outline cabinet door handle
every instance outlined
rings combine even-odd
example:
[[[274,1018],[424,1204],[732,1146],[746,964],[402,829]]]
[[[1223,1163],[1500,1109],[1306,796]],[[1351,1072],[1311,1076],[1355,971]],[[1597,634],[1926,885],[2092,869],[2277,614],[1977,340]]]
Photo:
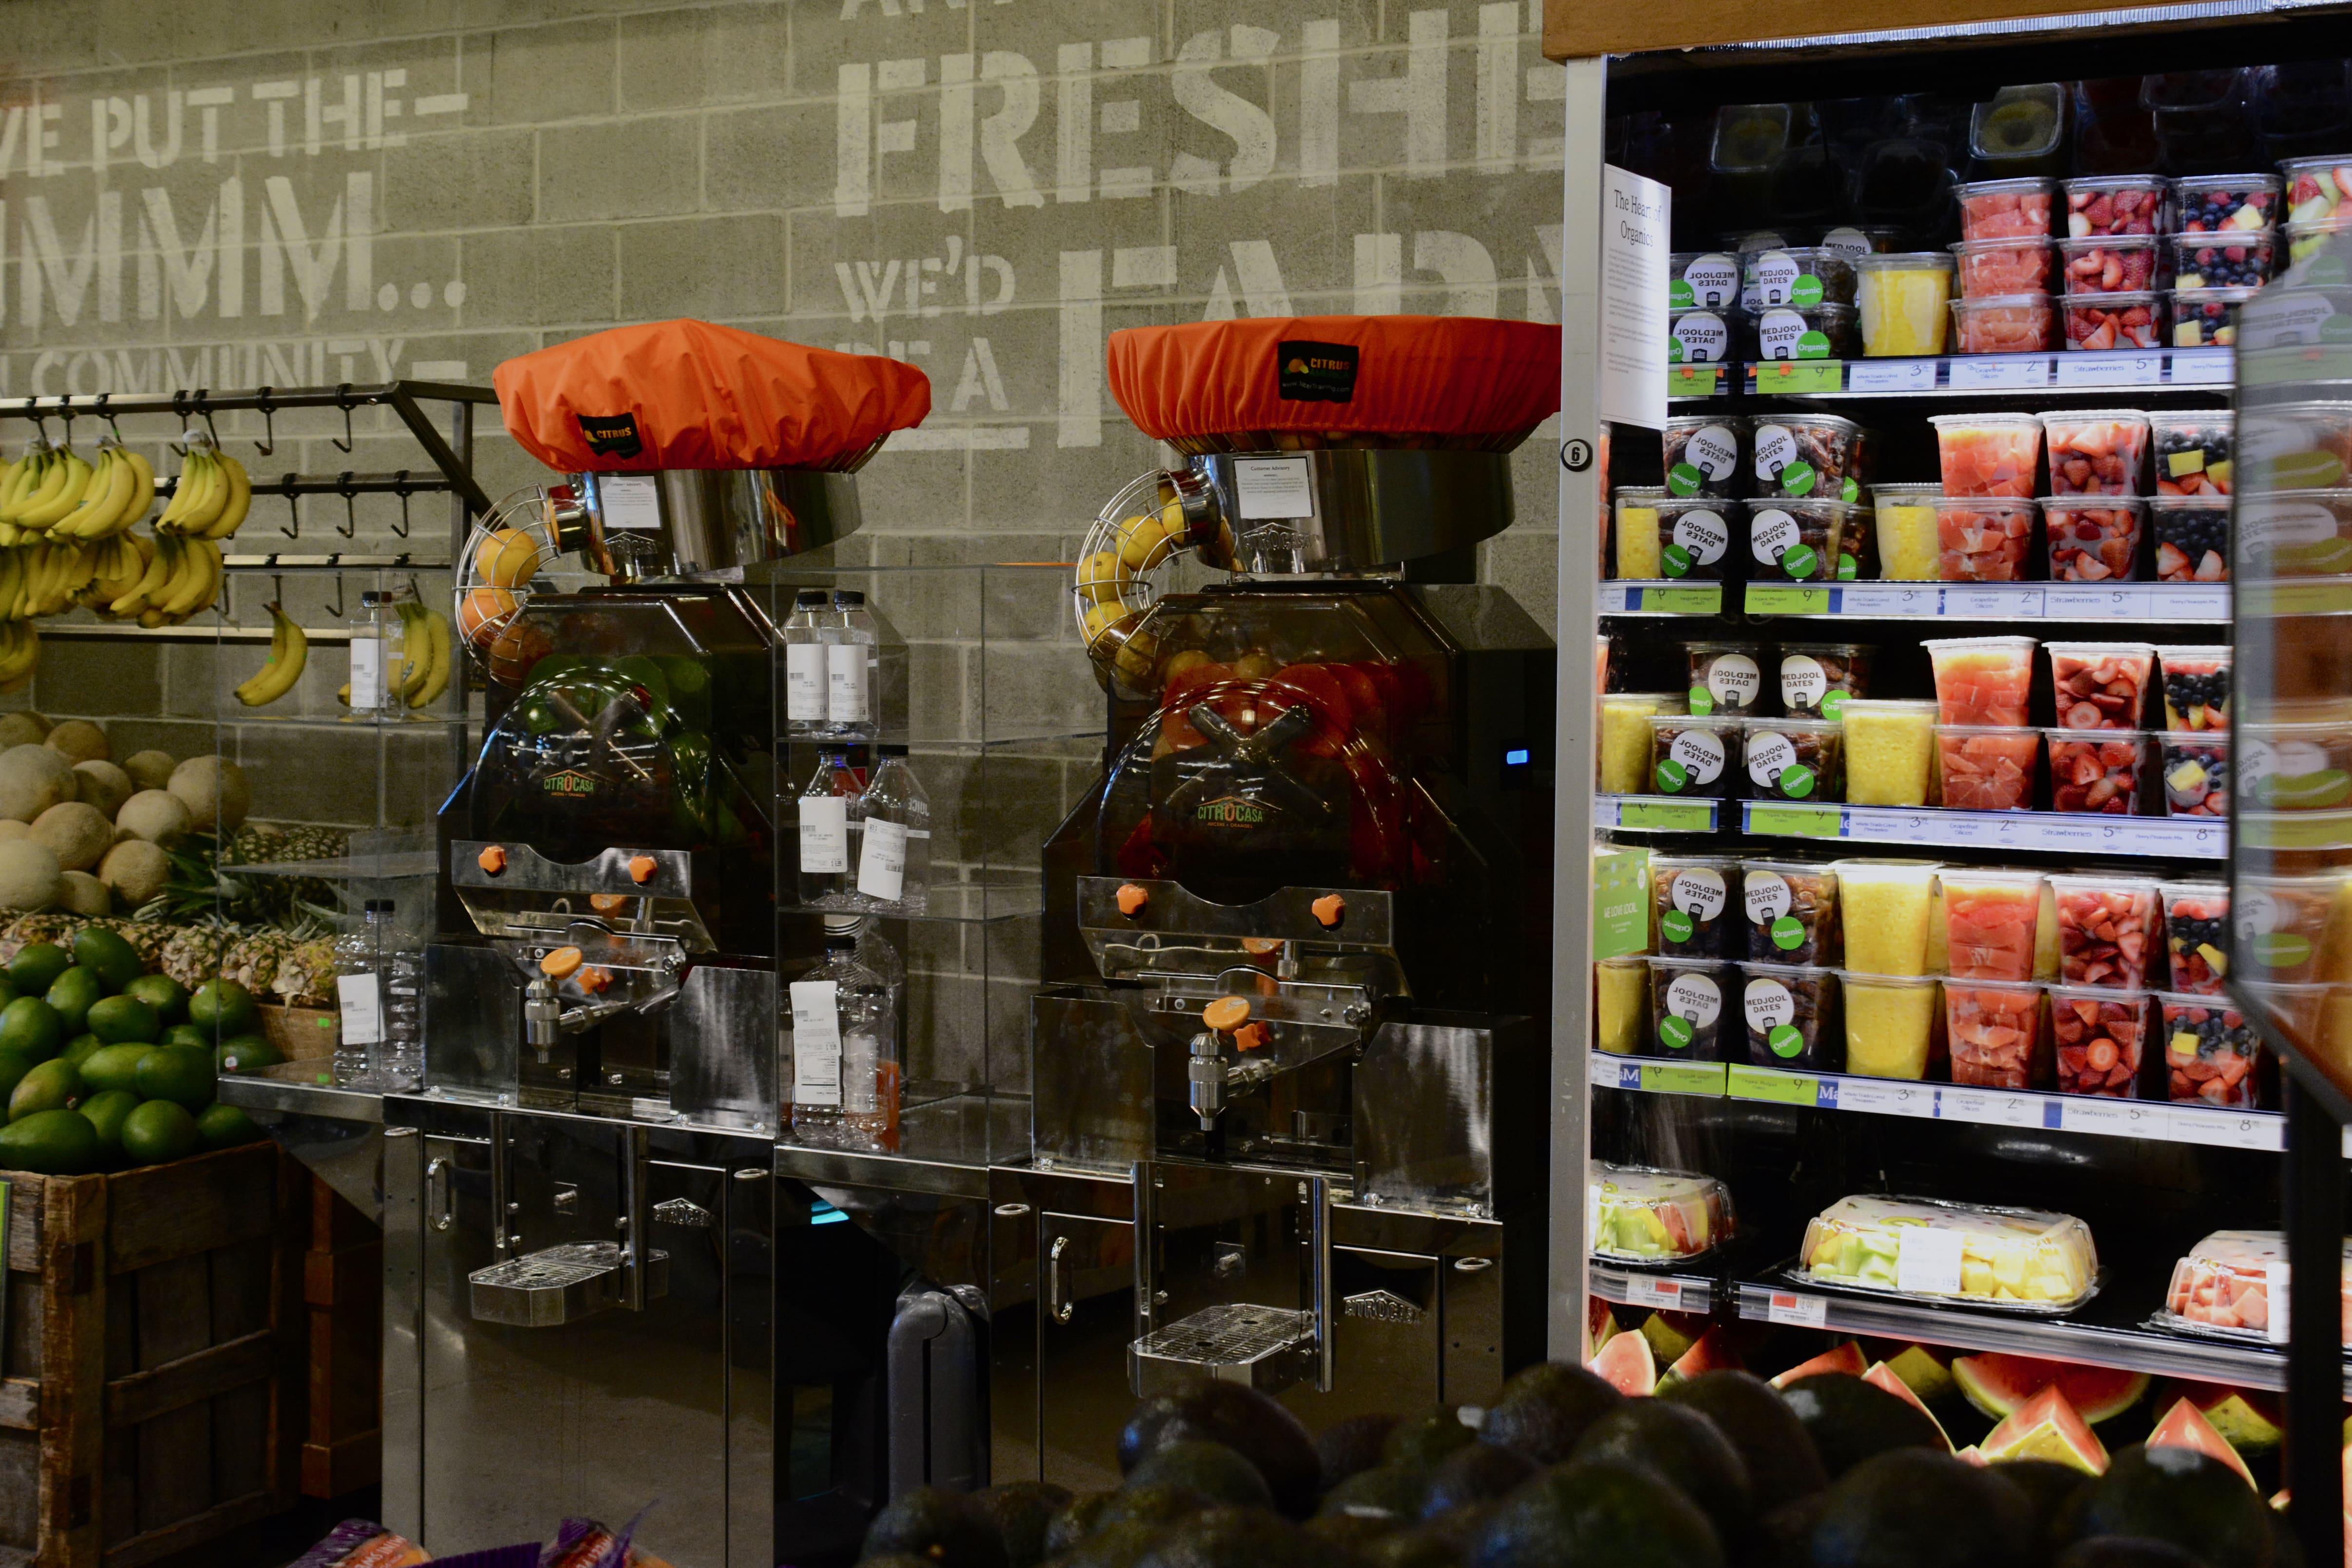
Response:
[[[454,1223],[451,1201],[450,1174],[453,1163],[447,1158],[437,1157],[428,1161],[425,1172],[426,1207],[432,1228],[436,1231],[447,1232]]]
[[[1047,1305],[1054,1322],[1066,1325],[1074,1316],[1074,1303],[1070,1299],[1064,1259],[1070,1241],[1069,1236],[1055,1236],[1049,1252],[1047,1266]]]

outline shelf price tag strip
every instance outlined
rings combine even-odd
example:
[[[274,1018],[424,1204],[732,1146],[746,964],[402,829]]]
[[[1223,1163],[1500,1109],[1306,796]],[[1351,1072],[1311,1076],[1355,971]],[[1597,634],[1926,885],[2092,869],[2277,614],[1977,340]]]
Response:
[[[1743,830],[1756,835],[1835,838],[1881,843],[2072,851],[2218,859],[2227,852],[2228,826],[2218,819],[2115,817],[2098,813],[1969,812],[1922,807],[1792,806],[1774,802],[1743,801]]]
[[[1594,826],[1633,830],[1706,832],[1714,831],[1717,824],[1719,802],[1712,800],[1683,800],[1666,797],[1616,796],[1596,796]]]

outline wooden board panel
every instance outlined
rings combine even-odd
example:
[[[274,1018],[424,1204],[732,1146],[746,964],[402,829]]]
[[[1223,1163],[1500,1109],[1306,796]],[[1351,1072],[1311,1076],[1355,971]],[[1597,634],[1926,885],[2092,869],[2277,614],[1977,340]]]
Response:
[[[233,1389],[269,1379],[278,1360],[276,1336],[267,1329],[111,1383],[107,1389],[107,1418],[110,1428],[128,1428]]]
[[[1544,54],[1554,60],[1787,38],[1944,26],[2000,19],[2079,14],[2084,7],[2054,0],[1849,0],[1833,14],[1814,13],[1802,6],[1768,7],[1744,0],[1687,0],[1670,7],[1626,7],[1598,4],[1593,0],[1545,0]]]
[[[217,1396],[210,1403],[213,1429],[213,1486],[215,1497],[232,1498],[268,1488],[272,1387],[267,1380],[249,1384]]]
[[[110,1195],[104,1177],[48,1178],[42,1182],[43,1223],[42,1271],[44,1280],[41,1419],[43,1429],[39,1470],[40,1553],[47,1568],[89,1568],[98,1561],[100,1546],[99,1495],[104,1448],[102,1403],[105,1365],[107,1277],[102,1252]]]
[[[215,1249],[206,1255],[211,1279],[211,1340],[214,1344],[225,1343],[268,1328],[270,1322],[271,1239],[267,1235]]]
[[[38,1512],[38,1439],[31,1434],[14,1431],[0,1432],[0,1546],[32,1550],[37,1543]]]
[[[243,1525],[279,1511],[283,1504],[269,1492],[257,1492],[220,1503],[201,1514],[140,1535],[108,1548],[103,1558],[103,1568],[136,1568],[205,1542]]]
[[[278,1176],[277,1145],[265,1142],[111,1176],[113,1222],[108,1235],[108,1267],[117,1275],[270,1233]]]
[[[0,1349],[0,1369],[7,1375],[37,1379],[40,1375],[40,1351],[42,1290],[38,1274],[11,1270],[5,1274],[6,1314],[5,1349]]]

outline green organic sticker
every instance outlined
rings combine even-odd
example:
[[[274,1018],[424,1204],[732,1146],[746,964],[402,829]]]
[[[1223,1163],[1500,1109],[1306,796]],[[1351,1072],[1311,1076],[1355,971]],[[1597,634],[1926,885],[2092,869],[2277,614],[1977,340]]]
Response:
[[[1694,1028],[1690,1020],[1671,1015],[1657,1022],[1657,1036],[1662,1043],[1674,1050],[1684,1050],[1690,1046],[1694,1038]]]
[[[1861,487],[1857,480],[1851,476],[1842,481],[1839,493],[1839,499],[1850,504],[1858,502],[1861,493]]]
[[[1779,562],[1791,580],[1803,580],[1813,577],[1819,563],[1819,557],[1810,546],[1800,543],[1784,551]]]
[[[1801,946],[1806,938],[1805,925],[1794,916],[1784,915],[1774,919],[1768,929],[1770,939],[1776,947],[1784,951],[1792,951]]]
[[[2352,314],[2336,314],[2320,321],[2317,335],[2321,342],[2338,344],[2352,342]]]
[[[1690,940],[1695,928],[1692,917],[1682,910],[1670,908],[1660,916],[1660,930],[1664,939],[1678,946],[1685,944]]]
[[[1691,552],[1682,545],[1669,543],[1661,551],[1662,569],[1669,578],[1679,578],[1686,575],[1692,565]]]
[[[1799,497],[1810,495],[1815,488],[1819,476],[1815,469],[1801,458],[1790,463],[1782,469],[1780,476],[1782,489],[1787,494]]]
[[[1857,557],[1847,554],[1841,554],[1836,573],[1837,578],[1842,581],[1854,580],[1858,576],[1859,568]]]
[[[1796,347],[1797,356],[1800,360],[1810,361],[1827,360],[1832,347],[1826,335],[1817,330],[1808,330],[1798,338]]]
[[[1811,796],[1816,782],[1814,772],[1801,763],[1792,765],[1781,770],[1775,781],[1780,791],[1789,798],[1801,800]]]
[[[2307,937],[2294,933],[2273,932],[2257,935],[2253,943],[2256,960],[2266,967],[2276,968],[2294,967],[2308,962],[2312,955],[2312,945]]]
[[[1684,355],[1684,346],[1679,338],[1670,336],[1667,341],[1669,366],[1678,365],[1682,362]]]
[[[1682,763],[1668,757],[1658,763],[1655,772],[1658,785],[1666,793],[1679,793],[1688,781],[1688,771]]]
[[[1834,721],[1842,719],[1843,708],[1850,695],[1842,689],[1832,689],[1823,696],[1821,706],[1822,714],[1825,718]]]
[[[1667,473],[1667,487],[1674,496],[1685,498],[1696,496],[1705,482],[1705,476],[1698,467],[1686,462],[1677,462]]]
[[[1783,1058],[1792,1058],[1801,1053],[1805,1045],[1801,1033],[1791,1025],[1782,1024],[1774,1026],[1767,1034],[1767,1044],[1774,1053]]]
[[[1790,292],[1790,302],[1801,307],[1814,307],[1823,302],[1823,287],[1820,277],[1811,274],[1801,274],[1794,280]]]
[[[1685,278],[1677,277],[1671,281],[1669,287],[1669,306],[1674,308],[1686,308],[1696,304],[1696,298],[1691,286]]]
[[[1703,686],[1692,686],[1687,695],[1690,714],[1698,716],[1711,716],[1714,708],[1714,700],[1710,693]]]

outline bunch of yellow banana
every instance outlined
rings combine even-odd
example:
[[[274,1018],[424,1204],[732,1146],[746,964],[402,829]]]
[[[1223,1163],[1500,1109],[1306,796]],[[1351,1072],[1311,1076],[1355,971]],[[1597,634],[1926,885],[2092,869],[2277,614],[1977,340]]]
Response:
[[[102,619],[116,619],[111,610],[112,601],[129,593],[141,580],[158,549],[153,538],[124,532],[94,546],[96,564],[93,579],[76,597],[76,602],[98,614]]]
[[[76,595],[89,586],[98,570],[100,544],[85,548],[73,543],[37,539],[7,550],[0,561],[0,621],[16,621],[59,613],[73,604]]]
[[[107,604],[108,612],[119,618],[136,617],[140,624],[149,628],[183,622],[215,601],[223,574],[222,557],[218,546],[205,539],[183,539],[165,533],[155,538],[153,553],[131,588]]]
[[[262,668],[236,689],[236,696],[247,706],[263,706],[282,698],[300,678],[307,662],[307,632],[286,614],[278,602],[268,604],[273,624],[271,653]]]
[[[81,540],[106,539],[123,533],[144,516],[155,495],[155,478],[149,460],[120,444],[109,443],[100,445],[99,460],[88,478],[80,503],[49,528],[50,538]]]
[[[37,661],[39,647],[37,632],[27,622],[12,621],[0,625],[0,694],[13,694],[25,688],[30,682]]]
[[[45,532],[73,512],[81,503],[94,471],[91,465],[70,449],[37,445],[0,475],[0,521],[13,531],[2,543],[14,544],[24,532]]]
[[[249,510],[252,486],[245,468],[233,455],[199,443],[191,443],[172,499],[155,523],[159,533],[176,534],[190,538],[219,540],[232,536]]]
[[[404,623],[401,695],[408,709],[421,709],[438,698],[446,689],[451,677],[453,661],[453,634],[449,619],[438,612],[414,601],[404,601],[395,605]]]

